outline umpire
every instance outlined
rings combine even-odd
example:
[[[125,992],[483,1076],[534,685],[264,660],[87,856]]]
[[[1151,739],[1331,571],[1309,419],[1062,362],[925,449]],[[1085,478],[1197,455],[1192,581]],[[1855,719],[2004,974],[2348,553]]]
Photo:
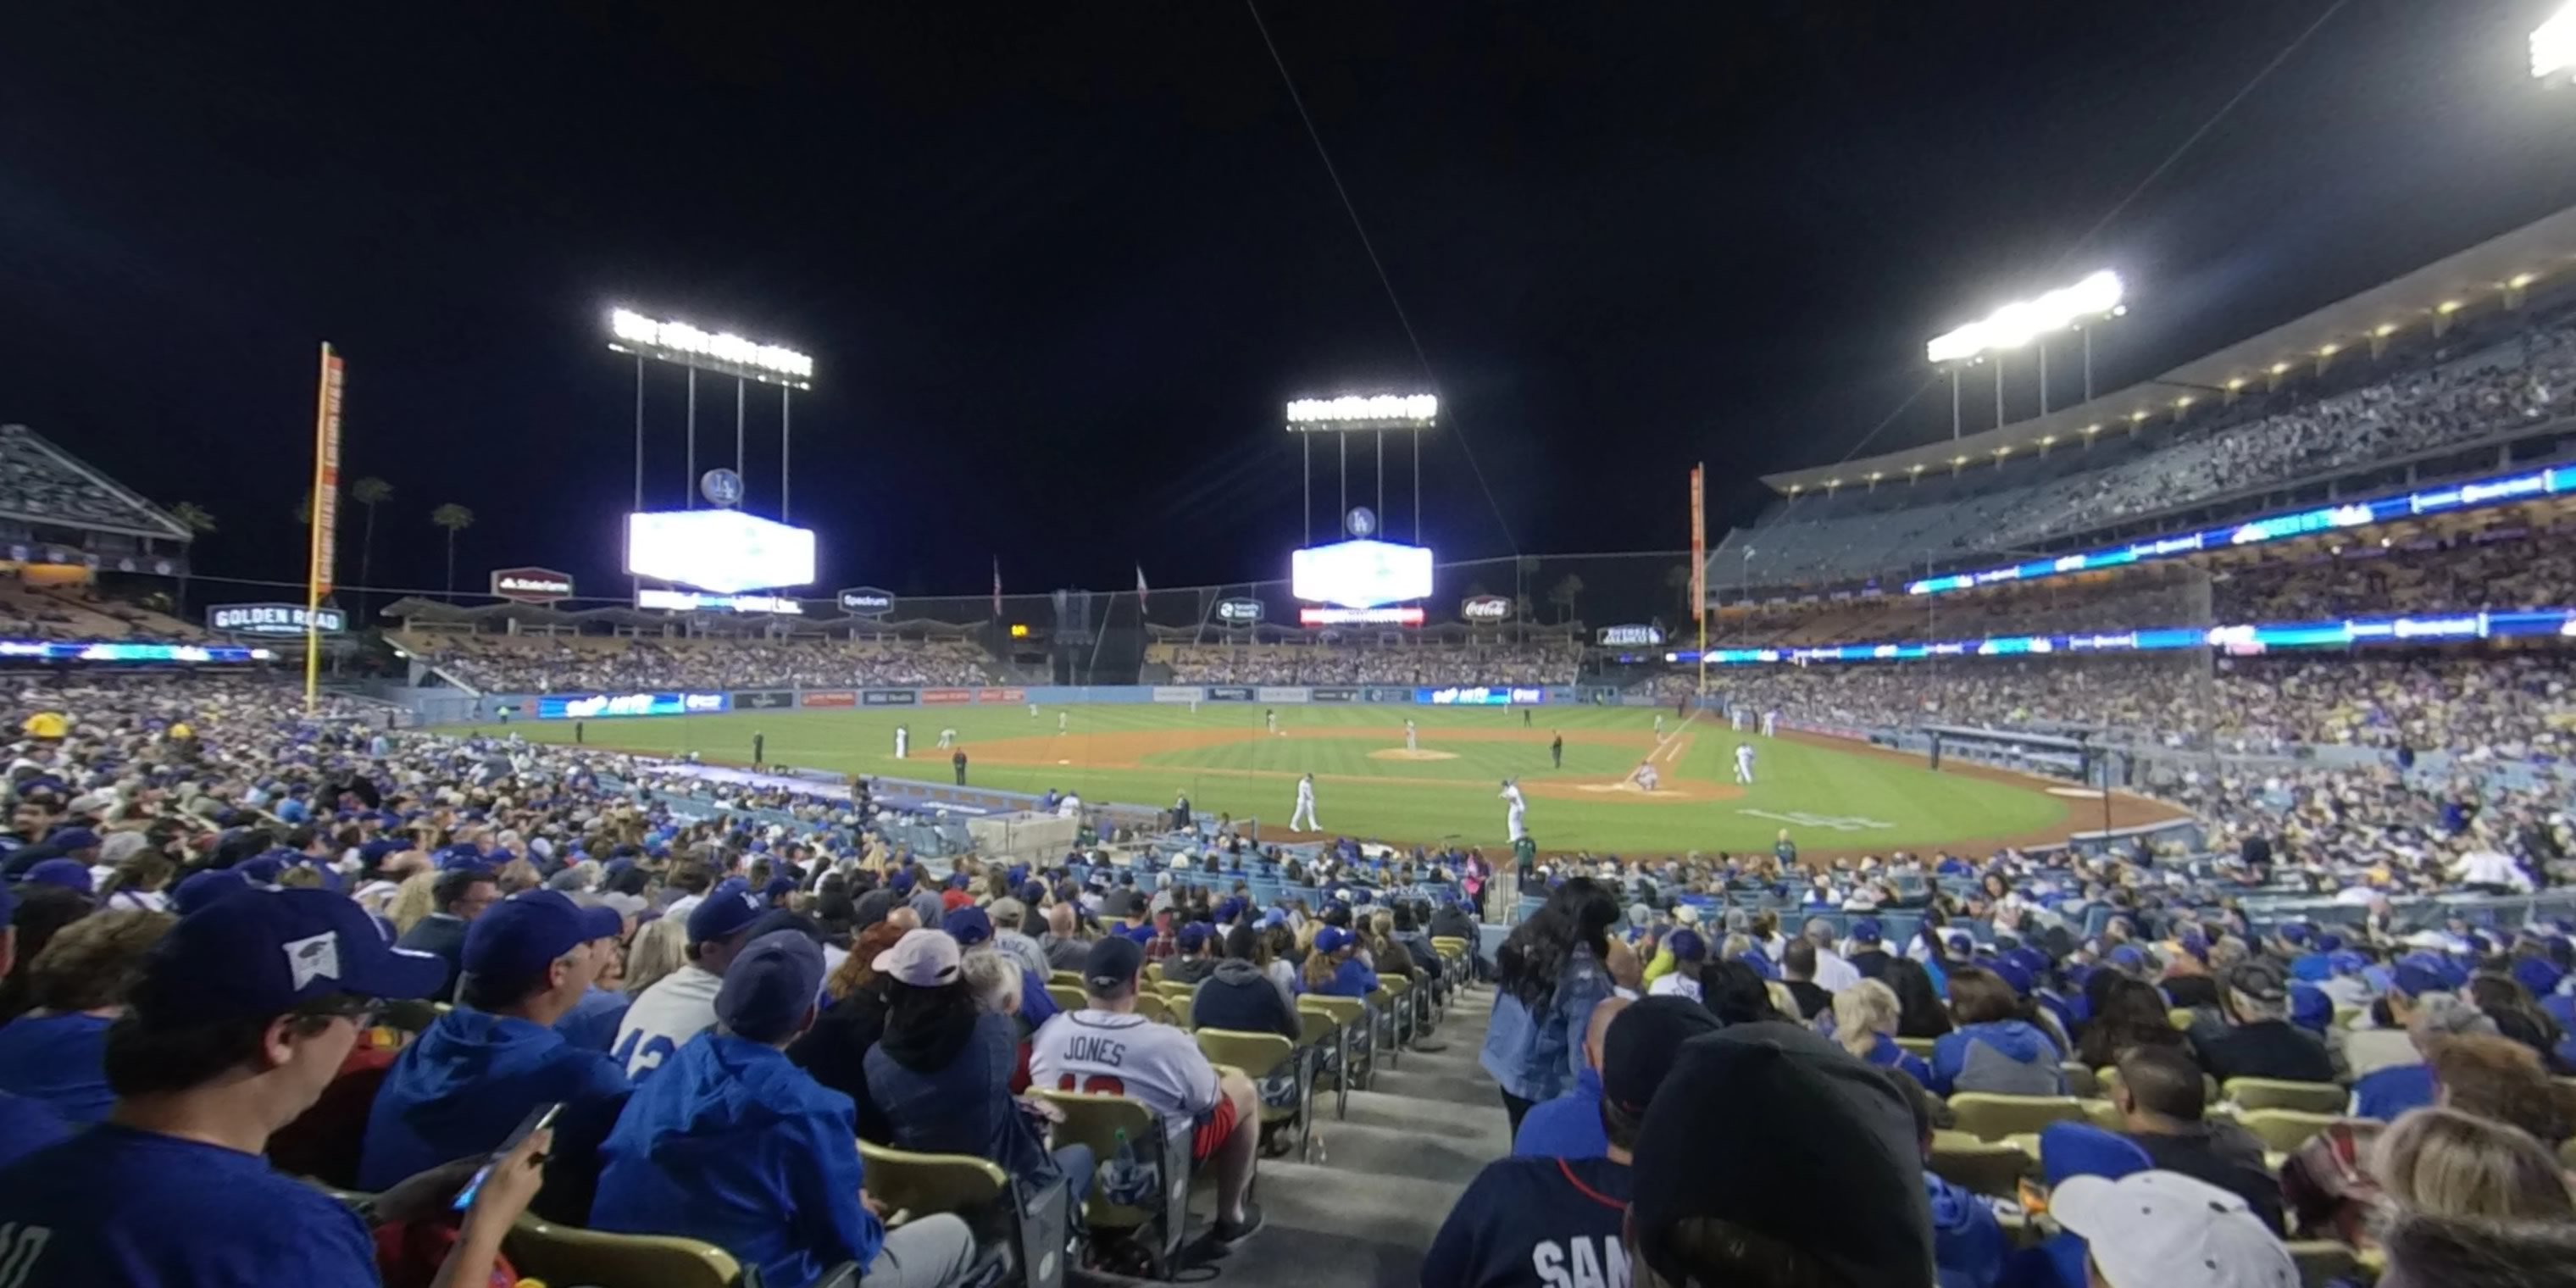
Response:
[[[967,785],[968,759],[967,753],[962,746],[955,750],[952,757],[955,785],[961,787]]]

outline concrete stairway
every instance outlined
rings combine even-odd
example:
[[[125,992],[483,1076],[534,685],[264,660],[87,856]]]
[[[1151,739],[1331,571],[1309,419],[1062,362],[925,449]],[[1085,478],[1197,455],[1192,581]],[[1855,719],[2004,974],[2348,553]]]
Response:
[[[1429,1038],[1447,1047],[1438,1053],[1404,1052],[1400,1067],[1380,1066],[1373,1089],[1351,1093],[1346,1120],[1332,1117],[1330,1092],[1318,1094],[1320,1161],[1262,1160],[1256,1195],[1268,1218],[1265,1230],[1239,1248],[1180,1277],[1193,1282],[1216,1270],[1218,1282],[1249,1288],[1409,1288],[1418,1283],[1421,1257],[1465,1186],[1485,1164],[1509,1154],[1508,1122],[1492,1079],[1476,1064],[1491,1011],[1493,988],[1484,984],[1452,999],[1446,1016]]]

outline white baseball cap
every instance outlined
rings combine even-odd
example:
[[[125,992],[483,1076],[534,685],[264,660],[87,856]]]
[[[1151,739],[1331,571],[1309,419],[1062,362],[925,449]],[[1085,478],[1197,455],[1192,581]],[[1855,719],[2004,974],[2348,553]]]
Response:
[[[2149,1170],[2114,1181],[2096,1176],[2075,1176],[2052,1190],[2048,1210],[2064,1228],[2086,1239],[2092,1259],[2111,1288],[2154,1288],[2185,1282],[2200,1288],[2299,1288],[2301,1277],[2279,1234],[2268,1229],[2239,1196],[2194,1178],[2169,1171]]]

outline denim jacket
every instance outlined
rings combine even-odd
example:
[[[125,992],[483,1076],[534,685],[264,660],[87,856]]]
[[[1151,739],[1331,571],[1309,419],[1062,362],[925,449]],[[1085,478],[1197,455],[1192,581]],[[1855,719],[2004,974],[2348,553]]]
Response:
[[[1552,995],[1536,1011],[1508,992],[1497,997],[1480,1063],[1508,1094],[1536,1103],[1557,1098],[1575,1084],[1582,1062],[1581,1041],[1594,1005],[1612,993],[1612,980],[1587,946],[1578,945],[1564,966]]]

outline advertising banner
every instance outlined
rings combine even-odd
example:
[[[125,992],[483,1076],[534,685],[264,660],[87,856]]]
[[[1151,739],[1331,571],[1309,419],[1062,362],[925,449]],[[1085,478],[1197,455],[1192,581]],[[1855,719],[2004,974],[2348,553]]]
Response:
[[[1218,601],[1214,608],[1214,615],[1216,620],[1229,626],[1246,626],[1262,622],[1266,611],[1262,601],[1248,598],[1229,598]]]
[[[1310,690],[1311,701],[1319,703],[1345,703],[1359,701],[1361,692],[1356,688],[1344,687],[1317,687]]]
[[[490,575],[489,593],[497,598],[532,604],[552,604],[573,596],[575,587],[573,577],[566,572],[538,567],[516,567],[494,570]]]
[[[970,703],[974,697],[973,690],[961,688],[936,688],[921,690],[919,700],[923,705],[953,705]]]
[[[1600,628],[1597,641],[1605,647],[1638,646],[1648,647],[1661,646],[1666,642],[1664,632],[1651,624],[1623,624]]]
[[[1205,691],[1197,686],[1155,686],[1152,690],[1151,701],[1159,703],[1192,703],[1202,699]]]
[[[728,709],[728,695],[723,693],[635,693],[616,695],[551,695],[538,698],[537,717],[546,720],[718,713]]]
[[[1704,466],[1694,466],[1690,472],[1690,531],[1691,539],[1690,596],[1694,617],[1703,616],[1706,611],[1706,572],[1707,558],[1706,543]]]
[[[345,630],[345,616],[340,609],[327,607],[309,610],[305,606],[286,603],[247,603],[208,606],[207,623],[210,629],[221,633],[289,636],[304,634],[309,618],[315,630],[323,634],[339,634]]]
[[[1415,701],[1415,690],[1408,687],[1391,687],[1371,686],[1364,689],[1365,701],[1372,703],[1401,703],[1408,704]]]
[[[775,710],[793,708],[796,704],[795,693],[790,690],[737,691],[731,695],[733,708],[737,710]]]
[[[895,597],[891,592],[876,587],[857,587],[840,590],[835,598],[841,610],[854,616],[879,617],[889,614],[894,607]]]
[[[1534,687],[1475,687],[1422,688],[1415,690],[1415,700],[1422,704],[1439,706],[1532,705],[1545,703],[1545,689]]]
[[[1461,602],[1460,619],[1471,624],[1487,624],[1507,621],[1513,616],[1514,602],[1506,596],[1488,594],[1471,597]]]
[[[1257,700],[1266,704],[1305,704],[1309,699],[1309,689],[1303,686],[1261,686],[1256,691]]]
[[[1208,686],[1207,696],[1210,701],[1249,702],[1254,700],[1254,688],[1247,686]]]
[[[862,704],[868,706],[911,706],[917,703],[917,694],[914,690],[868,689],[861,694]]]
[[[1027,700],[1027,693],[1025,689],[1016,687],[988,687],[977,690],[976,701],[983,703],[1019,703]]]
[[[806,690],[800,694],[799,705],[806,708],[849,708],[857,705],[857,694],[854,690],[840,689],[836,690]]]

